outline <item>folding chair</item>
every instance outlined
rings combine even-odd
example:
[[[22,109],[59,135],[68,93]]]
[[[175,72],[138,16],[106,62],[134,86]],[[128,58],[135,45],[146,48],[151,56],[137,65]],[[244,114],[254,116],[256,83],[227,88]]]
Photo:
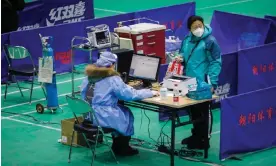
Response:
[[[80,123],[77,117],[77,114],[82,114],[90,113],[90,118],[91,120],[95,120],[97,124],[99,124],[94,111],[91,107],[90,104],[85,101],[81,99],[75,98],[67,95],[66,98],[69,106],[75,118],[75,122],[72,136],[71,141],[68,162],[70,163],[71,158],[72,146],[73,141],[75,132],[81,133],[83,136],[89,148],[91,149],[92,153],[92,159],[91,166],[92,166],[94,161],[96,150],[96,148],[98,144],[98,139],[101,134],[103,137],[103,141],[101,144],[108,146],[112,155],[118,165],[118,162],[114,153],[111,147],[107,142],[107,140],[105,134],[111,133],[115,131],[114,129],[101,127],[100,125],[96,126],[92,125],[92,122],[90,123],[91,125],[87,125],[87,122],[83,123],[85,122]],[[96,135],[95,140],[88,140],[86,136],[86,134]],[[91,142],[95,145],[92,147],[90,143]]]
[[[21,46],[14,46],[6,45],[4,46],[7,62],[8,60],[8,82],[6,83],[5,94],[4,99],[6,99],[9,82],[11,80],[12,82],[12,78],[14,79],[20,92],[22,97],[24,97],[21,88],[24,89],[29,89],[30,91],[30,101],[29,101],[31,104],[33,90],[34,80],[38,73],[37,68],[36,64],[35,66],[31,56],[27,49]],[[31,84],[31,88],[20,87],[18,82],[16,78],[16,76],[32,77]],[[21,60],[25,59],[28,58],[30,59],[31,63],[25,64],[14,65],[14,62],[17,60]],[[45,96],[46,98],[46,94],[44,88],[41,86],[42,89]],[[38,84],[41,85],[42,85],[43,84]]]

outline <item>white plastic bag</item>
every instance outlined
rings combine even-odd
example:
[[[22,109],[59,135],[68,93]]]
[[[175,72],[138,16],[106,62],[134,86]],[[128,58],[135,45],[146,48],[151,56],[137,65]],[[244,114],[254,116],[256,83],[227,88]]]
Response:
[[[166,73],[166,77],[169,77],[173,75],[182,76],[183,74],[183,70],[184,68],[182,64],[181,63],[174,60],[171,62],[170,62]]]

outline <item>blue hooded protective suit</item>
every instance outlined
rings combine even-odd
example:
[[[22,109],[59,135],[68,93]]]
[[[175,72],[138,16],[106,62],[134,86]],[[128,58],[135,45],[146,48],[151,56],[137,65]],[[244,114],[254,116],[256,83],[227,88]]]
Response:
[[[120,134],[126,136],[130,136],[134,134],[134,128],[133,124],[134,122],[134,118],[132,112],[126,107],[118,104],[118,100],[131,101],[136,100],[140,100],[154,96],[151,91],[146,89],[144,90],[136,90],[129,86],[125,84],[116,71],[112,68],[102,67],[107,65],[101,65],[106,63],[102,63],[103,59],[100,58],[95,65],[90,65],[88,70],[89,80],[85,78],[81,86],[81,95],[84,100],[86,96],[87,86],[89,82],[95,82],[94,95],[92,99],[92,107],[95,112],[97,118],[100,126],[114,129]],[[93,123],[97,125],[95,120]]]
[[[200,38],[195,36],[191,33],[188,34],[184,39],[180,50],[180,54],[183,58],[185,65],[186,63],[185,71],[186,75],[190,77],[195,77],[200,81],[206,81],[206,76],[209,76],[210,80],[210,83],[214,86],[212,87],[216,87],[218,83],[218,79],[221,69],[221,50],[214,37],[211,35],[212,31],[211,27],[205,25],[203,34]],[[191,53],[194,48],[194,50],[192,54]]]

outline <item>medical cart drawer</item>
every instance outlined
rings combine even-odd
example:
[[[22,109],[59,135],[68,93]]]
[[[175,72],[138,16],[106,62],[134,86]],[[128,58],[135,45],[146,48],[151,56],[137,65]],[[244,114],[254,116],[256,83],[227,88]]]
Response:
[[[162,58],[161,63],[162,64],[166,63],[165,62],[165,43],[159,42],[160,43],[152,42],[148,42],[146,43],[142,46],[138,46],[136,49],[137,49],[137,53],[153,56],[158,56]]]
[[[145,42],[152,41],[160,39],[163,39],[161,40],[165,39],[165,31],[163,30],[157,30],[159,31],[154,31],[145,33],[137,34],[132,34],[132,37],[133,41],[137,42],[141,42],[141,41]]]
[[[133,45],[134,49],[134,52],[140,54],[144,54],[152,56],[158,56],[162,58],[161,62],[163,65],[166,61],[165,54],[165,28],[163,25],[153,24],[135,24],[132,29],[127,29],[127,27],[123,27],[115,28],[114,32],[117,32],[120,37],[129,38],[133,39],[132,40]]]

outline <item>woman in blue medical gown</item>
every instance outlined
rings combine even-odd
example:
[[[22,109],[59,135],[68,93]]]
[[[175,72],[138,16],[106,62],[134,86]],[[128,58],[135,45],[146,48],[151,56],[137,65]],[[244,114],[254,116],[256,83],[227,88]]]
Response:
[[[129,146],[129,142],[131,137],[134,133],[134,118],[132,113],[129,108],[118,104],[118,100],[131,101],[136,100],[140,100],[158,95],[157,92],[148,89],[140,90],[136,90],[129,86],[125,84],[118,74],[114,69],[114,66],[117,60],[117,56],[109,52],[105,52],[100,55],[100,57],[94,65],[88,65],[86,68],[86,72],[87,78],[85,78],[81,86],[81,90],[82,98],[90,102],[94,110],[100,126],[114,129],[118,132],[113,133],[113,143],[112,148],[115,154],[125,156],[138,154],[138,150],[134,149]],[[89,91],[93,91],[93,96],[89,95]],[[94,86],[93,90],[91,90],[92,85]],[[97,125],[96,123],[94,119],[93,123]]]

